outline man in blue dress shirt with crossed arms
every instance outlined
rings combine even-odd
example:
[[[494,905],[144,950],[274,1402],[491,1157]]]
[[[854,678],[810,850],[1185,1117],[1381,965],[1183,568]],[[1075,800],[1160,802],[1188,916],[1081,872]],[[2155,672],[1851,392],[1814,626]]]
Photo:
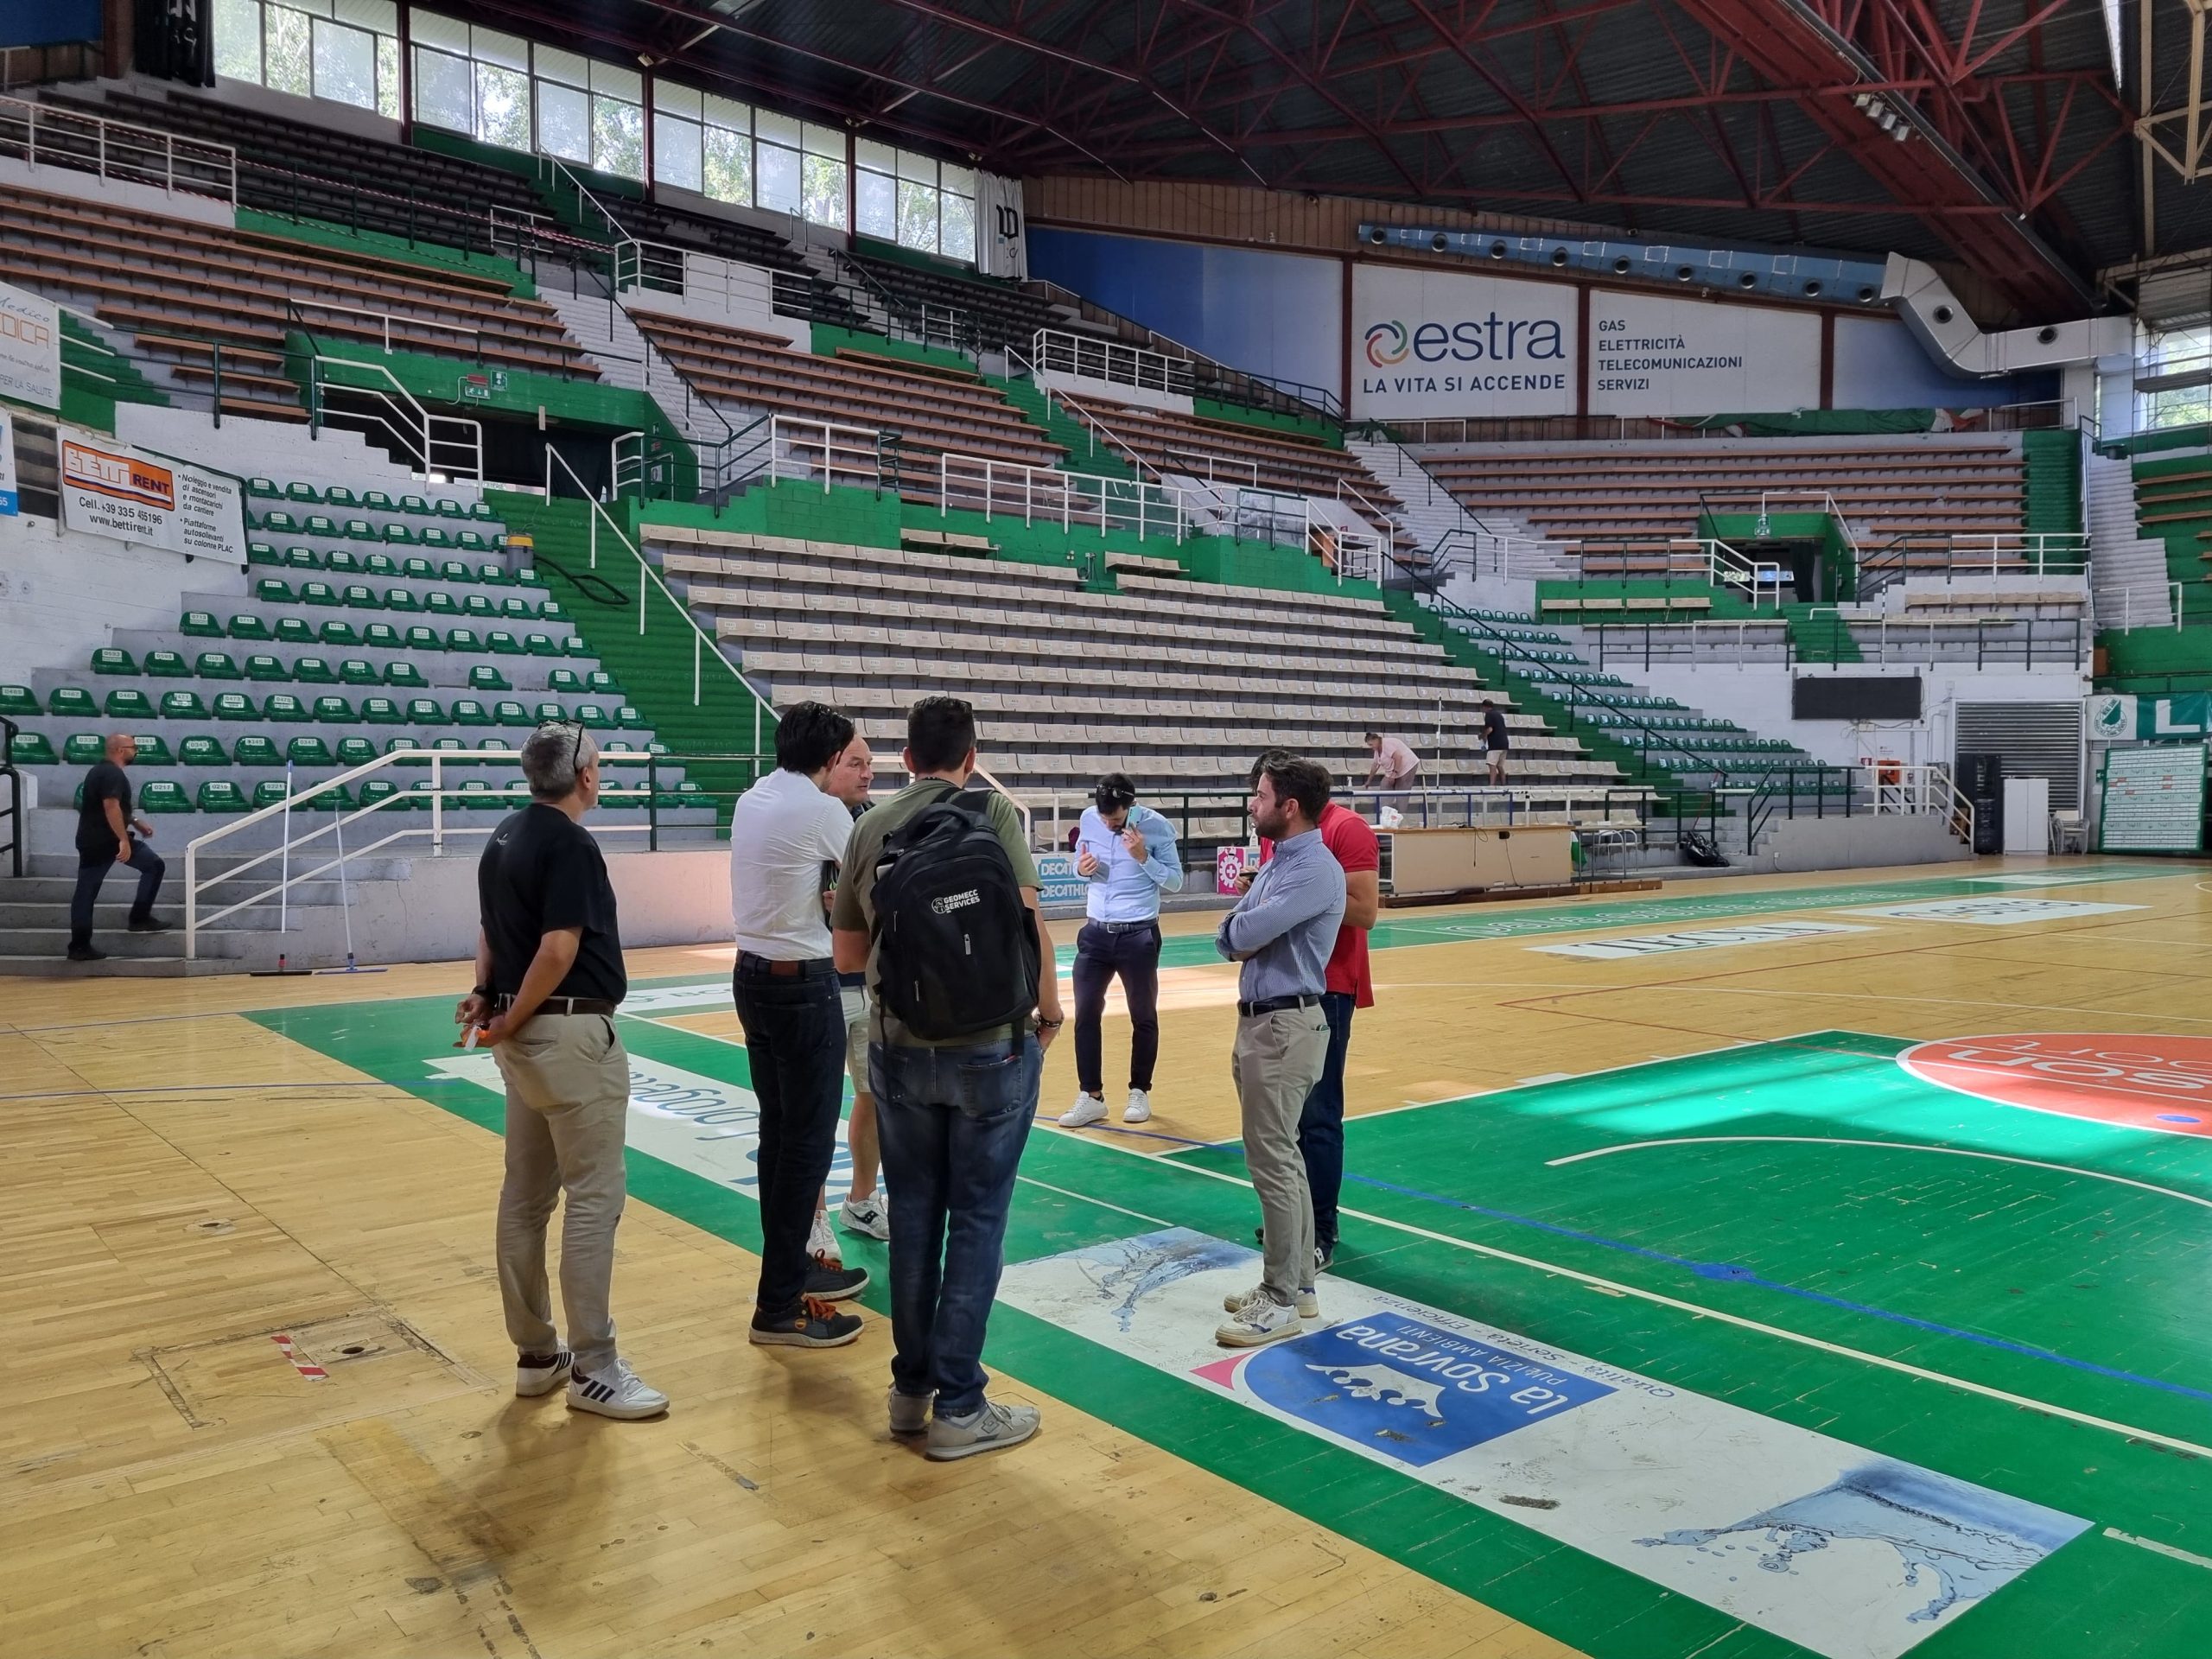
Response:
[[[1239,1095],[1245,1156],[1264,1221],[1264,1268],[1260,1285],[1224,1304],[1230,1317],[1217,1328],[1217,1340],[1225,1346],[1252,1347],[1299,1334],[1301,1319],[1319,1315],[1312,1198],[1296,1135],[1304,1103],[1325,1067],[1330,1030],[1321,1007],[1328,961],[1346,904],[1345,875],[1316,829],[1330,794],[1330,774],[1316,762],[1273,750],[1261,760],[1249,810],[1256,833],[1274,842],[1274,855],[1218,929],[1216,945],[1224,957],[1243,963],[1231,1073]]]

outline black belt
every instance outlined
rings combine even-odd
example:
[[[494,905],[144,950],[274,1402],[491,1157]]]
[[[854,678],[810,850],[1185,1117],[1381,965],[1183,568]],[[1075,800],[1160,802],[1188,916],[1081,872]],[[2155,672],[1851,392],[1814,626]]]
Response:
[[[865,989],[867,980],[866,970],[853,972],[840,972],[837,976],[842,988],[851,989]]]
[[[1240,1017],[1253,1017],[1278,1012],[1318,1006],[1323,999],[1317,994],[1301,994],[1249,1001],[1240,1001],[1237,1006]]]
[[[555,996],[544,999],[536,1010],[536,1014],[555,1014],[611,1016],[618,1011],[618,1003],[603,999]],[[504,1012],[512,1007],[515,999],[512,995],[500,994],[493,1000],[495,1010]]]
[[[767,974],[778,977],[819,977],[834,976],[836,970],[832,958],[794,959],[770,959],[748,951],[741,951],[736,960],[740,971]]]
[[[1119,934],[1148,929],[1156,929],[1159,925],[1157,918],[1130,921],[1115,921],[1092,920],[1087,924],[1109,933]]]

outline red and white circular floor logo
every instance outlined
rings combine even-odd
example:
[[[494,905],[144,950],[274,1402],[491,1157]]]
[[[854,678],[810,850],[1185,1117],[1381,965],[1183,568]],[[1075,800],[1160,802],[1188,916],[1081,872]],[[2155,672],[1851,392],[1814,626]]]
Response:
[[[1897,1056],[1903,1068],[1929,1083],[1992,1102],[2120,1126],[2170,1134],[2212,1135],[2212,1037],[2044,1033],[1990,1035],[1923,1042]]]

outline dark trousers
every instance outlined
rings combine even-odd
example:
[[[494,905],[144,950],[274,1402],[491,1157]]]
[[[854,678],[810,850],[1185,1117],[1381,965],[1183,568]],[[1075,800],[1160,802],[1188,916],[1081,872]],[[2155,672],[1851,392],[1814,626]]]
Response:
[[[92,858],[80,855],[80,864],[70,911],[71,944],[79,947],[90,945],[95,903],[108,874],[118,864],[111,855]],[[133,921],[143,921],[149,918],[165,873],[165,862],[144,843],[133,836],[128,865],[139,873],[137,892],[128,917]]]
[[[1129,1088],[1150,1091],[1159,1047],[1157,1006],[1161,934],[1157,924],[1116,932],[1097,923],[1087,923],[1078,935],[1073,967],[1075,1052],[1079,1086],[1084,1093],[1100,1096],[1103,1084],[1102,1018],[1109,984],[1119,975],[1132,1020]]]
[[[757,1165],[763,1239],[755,1319],[765,1323],[787,1319],[798,1311],[810,1264],[806,1248],[817,1198],[831,1166],[842,1092],[846,1026],[839,984],[833,973],[779,977],[746,957],[734,971],[733,997],[745,1035],[751,1080],[759,1110]]]
[[[1328,992],[1322,996],[1321,1008],[1330,1028],[1324,1070],[1306,1099],[1298,1127],[1298,1144],[1306,1171],[1314,1219],[1315,1245],[1332,1252],[1338,1237],[1338,1211],[1344,1166],[1344,1069],[1355,1007],[1352,994]]]
[[[899,1196],[890,1212],[889,1259],[894,1346],[892,1379],[899,1394],[919,1397],[935,1392],[938,1416],[965,1416],[982,1408],[987,1380],[980,1358],[1002,1266],[1003,1241],[1015,1174],[1037,1107],[1042,1055],[1033,1036],[1017,1040],[946,1050],[873,1043],[870,1070],[886,1182]]]

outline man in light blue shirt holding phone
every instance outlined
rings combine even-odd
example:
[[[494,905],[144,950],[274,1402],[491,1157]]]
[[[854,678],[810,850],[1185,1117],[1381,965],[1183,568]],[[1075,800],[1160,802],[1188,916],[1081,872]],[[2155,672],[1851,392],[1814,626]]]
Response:
[[[1074,1105],[1058,1120],[1062,1127],[1078,1128],[1102,1122],[1108,1113],[1103,1093],[1102,1019],[1109,986],[1119,976],[1133,1022],[1130,1078],[1122,1122],[1141,1124],[1151,1116],[1149,1095],[1158,1050],[1157,992],[1161,938],[1158,918],[1162,894],[1180,891],[1185,875],[1173,827],[1164,815],[1136,803],[1136,789],[1128,775],[1116,772],[1102,779],[1078,824],[1076,873],[1088,882],[1086,924],[1079,935],[1073,969],[1075,1046],[1080,1092]]]

